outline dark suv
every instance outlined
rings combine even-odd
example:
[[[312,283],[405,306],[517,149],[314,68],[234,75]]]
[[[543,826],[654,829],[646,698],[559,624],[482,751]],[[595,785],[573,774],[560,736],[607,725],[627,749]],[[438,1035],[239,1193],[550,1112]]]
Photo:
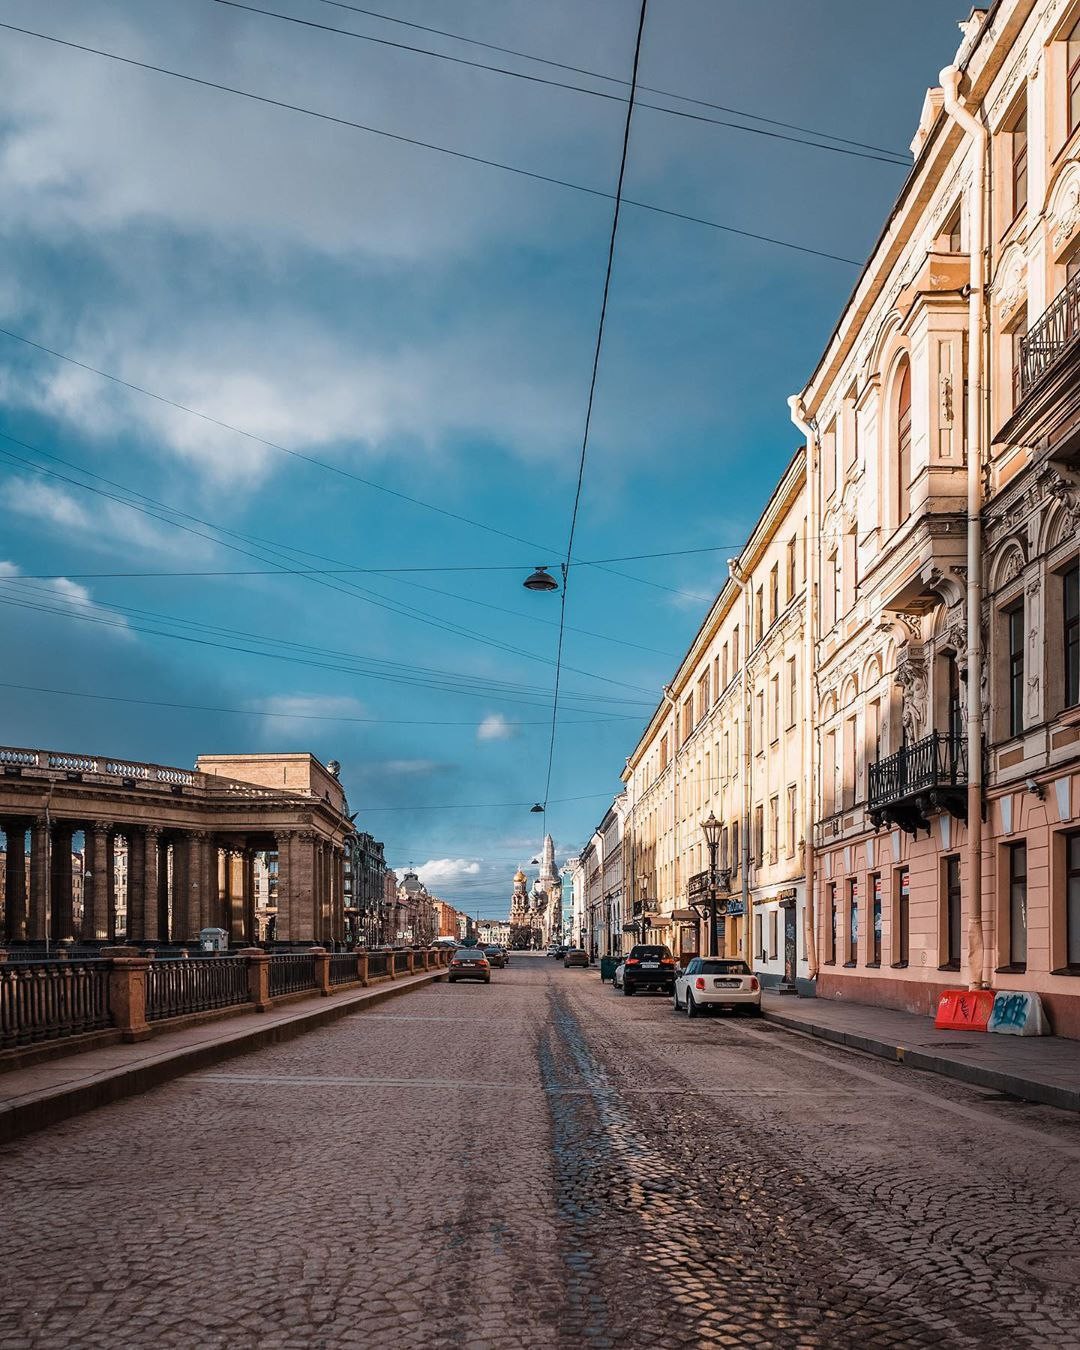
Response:
[[[624,995],[630,996],[642,989],[655,989],[669,994],[673,993],[675,977],[675,963],[671,950],[665,946],[640,944],[633,946],[625,961],[622,983]]]

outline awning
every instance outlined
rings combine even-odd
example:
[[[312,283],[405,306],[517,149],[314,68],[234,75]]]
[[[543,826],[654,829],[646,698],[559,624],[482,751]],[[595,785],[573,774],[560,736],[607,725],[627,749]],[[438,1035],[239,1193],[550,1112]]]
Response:
[[[670,917],[676,922],[683,923],[696,923],[698,919],[698,913],[692,908],[673,910]]]

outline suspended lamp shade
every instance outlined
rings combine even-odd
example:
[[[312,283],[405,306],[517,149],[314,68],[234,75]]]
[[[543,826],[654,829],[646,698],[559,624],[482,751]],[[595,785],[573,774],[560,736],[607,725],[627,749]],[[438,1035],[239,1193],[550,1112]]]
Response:
[[[558,583],[545,567],[537,566],[533,573],[529,575],[523,584],[526,589],[537,592],[550,592],[558,589]]]
[[[530,809],[530,813],[544,813],[544,807],[539,803],[535,803]]]

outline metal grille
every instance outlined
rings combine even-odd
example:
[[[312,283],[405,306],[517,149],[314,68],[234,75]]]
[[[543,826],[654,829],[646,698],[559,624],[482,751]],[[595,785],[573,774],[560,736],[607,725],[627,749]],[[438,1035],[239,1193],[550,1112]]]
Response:
[[[147,969],[146,1017],[149,1022],[246,1003],[250,998],[247,962],[233,957],[221,957],[214,960],[152,960]]]
[[[1020,362],[1020,392],[1023,397],[1044,377],[1073,346],[1080,335],[1080,274],[1070,281],[1021,341]]]
[[[394,968],[395,973],[408,973],[409,965],[409,953],[401,951],[393,952]]]
[[[376,978],[387,975],[389,971],[389,952],[373,952],[368,954],[368,978]]]
[[[910,795],[937,787],[963,785],[967,779],[966,744],[963,737],[934,733],[869,766],[869,786],[868,803],[871,808],[889,805]]]
[[[108,1028],[112,1024],[108,998],[110,963],[106,960],[65,961],[22,963],[16,966],[6,963],[0,964],[0,1048],[7,1049]]]
[[[358,981],[357,957],[355,953],[339,953],[331,955],[330,962],[330,985],[338,985]]]
[[[316,985],[315,970],[315,957],[308,953],[288,953],[271,956],[269,975],[269,992],[271,997],[314,989]]]

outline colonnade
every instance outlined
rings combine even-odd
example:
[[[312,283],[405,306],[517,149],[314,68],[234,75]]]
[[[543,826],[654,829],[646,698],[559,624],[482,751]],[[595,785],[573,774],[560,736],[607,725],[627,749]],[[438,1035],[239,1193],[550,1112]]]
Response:
[[[75,940],[90,943],[116,940],[119,933],[132,943],[193,943],[204,926],[225,929],[233,945],[244,945],[256,939],[254,865],[256,852],[278,853],[275,938],[279,942],[344,941],[344,850],[313,830],[291,829],[251,835],[98,819],[82,821],[41,816],[0,818],[6,841],[2,940],[9,943]],[[73,838],[80,831],[84,832],[82,914],[76,913]]]

